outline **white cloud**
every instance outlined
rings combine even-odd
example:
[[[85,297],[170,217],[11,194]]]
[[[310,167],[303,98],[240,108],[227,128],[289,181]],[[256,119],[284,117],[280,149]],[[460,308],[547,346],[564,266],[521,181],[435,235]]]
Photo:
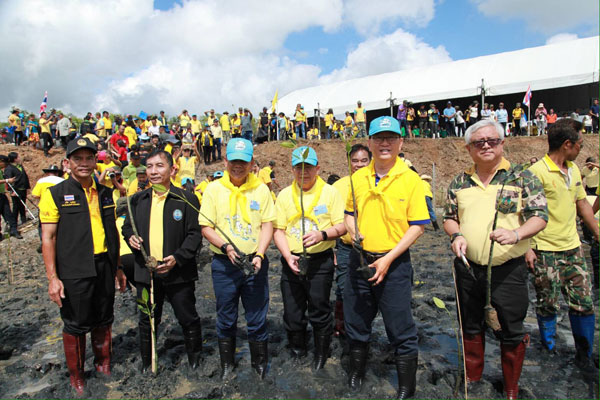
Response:
[[[597,33],[598,27],[599,4],[598,0],[578,0],[574,1],[554,0],[471,0],[480,12],[489,17],[496,17],[502,20],[513,19],[521,19],[533,30],[548,34],[563,31],[581,25],[594,25]]]
[[[329,83],[373,74],[377,74],[451,61],[449,54],[443,46],[433,47],[424,42],[416,36],[399,29],[391,34],[366,40],[360,44],[348,54],[346,64],[343,68],[333,71],[319,80],[323,83]]]
[[[570,41],[578,39],[578,35],[577,34],[565,33],[559,33],[547,39],[546,42],[547,45],[557,43]]]
[[[365,34],[373,34],[378,32],[382,24],[398,20],[410,25],[425,26],[433,19],[435,7],[434,0],[428,0],[415,1],[407,0],[382,0],[367,2],[363,0],[349,0],[344,3],[344,20],[355,27],[358,32]]]
[[[319,48],[318,51],[319,54],[323,55],[328,53],[328,48]]]

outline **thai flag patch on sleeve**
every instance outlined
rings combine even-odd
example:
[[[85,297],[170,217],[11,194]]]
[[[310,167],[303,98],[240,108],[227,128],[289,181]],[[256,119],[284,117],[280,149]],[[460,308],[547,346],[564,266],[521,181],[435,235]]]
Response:
[[[72,195],[64,195],[64,201],[66,202],[70,201],[74,201],[75,200],[74,195],[70,194]]]

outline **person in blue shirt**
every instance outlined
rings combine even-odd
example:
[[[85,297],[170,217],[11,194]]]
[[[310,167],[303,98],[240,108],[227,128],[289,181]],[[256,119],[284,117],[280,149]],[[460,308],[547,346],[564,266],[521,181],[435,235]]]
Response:
[[[454,107],[453,108],[452,103],[453,102],[449,101],[447,103],[447,107],[443,110],[443,115],[446,125],[447,136],[456,136],[455,127],[455,119],[456,111]]]

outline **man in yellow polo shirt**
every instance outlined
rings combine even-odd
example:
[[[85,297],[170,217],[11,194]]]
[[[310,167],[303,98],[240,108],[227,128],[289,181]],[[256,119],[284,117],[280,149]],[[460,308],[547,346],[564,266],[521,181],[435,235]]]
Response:
[[[176,183],[182,185],[183,178],[187,178],[191,180],[193,185],[195,186],[196,167],[200,158],[200,154],[198,152],[197,147],[194,143],[194,145],[183,145],[182,150],[175,153],[174,160],[178,167],[177,174],[175,178]],[[191,155],[193,151],[194,155]]]
[[[39,206],[42,225],[42,248],[47,277],[49,282],[48,292],[51,300],[60,307],[60,314],[64,323],[63,334],[64,349],[72,387],[82,396],[85,384],[84,371],[86,334],[90,331],[96,371],[110,376],[111,347],[111,331],[116,280],[117,286],[123,291],[125,287],[125,278],[122,272],[117,270],[119,251],[119,239],[115,224],[115,207],[111,190],[102,185],[96,184],[92,176],[96,162],[96,147],[88,140],[81,138],[68,142],[67,155],[71,177],[42,192]]]
[[[454,263],[457,279],[457,289],[462,316],[462,325],[467,377],[470,383],[480,381],[483,372],[485,343],[484,307],[486,303],[485,293],[487,286],[487,267],[492,239],[496,242],[493,249],[491,285],[492,296],[491,301],[498,314],[502,332],[500,339],[502,369],[504,377],[504,389],[508,399],[515,399],[518,394],[518,383],[529,337],[523,324],[529,303],[526,268],[524,256],[529,246],[528,238],[545,228],[548,219],[547,204],[541,182],[519,164],[512,164],[503,157],[504,131],[502,125],[492,120],[482,120],[470,126],[465,133],[466,148],[474,163],[470,168],[456,176],[448,188],[444,217],[444,229],[451,239],[451,248],[456,256]],[[468,260],[470,267],[462,262],[463,254]],[[497,219],[496,229],[492,230],[496,215]]]
[[[234,367],[239,298],[244,306],[252,366],[261,378],[265,377],[268,361],[268,345],[267,314],[269,302],[268,268],[269,263],[264,254],[272,238],[275,213],[273,202],[268,189],[255,175],[250,173],[253,163],[253,145],[248,139],[234,138],[227,144],[225,161],[226,171],[223,177],[209,184],[203,192],[201,212],[199,220],[203,235],[210,243],[210,247],[214,254],[211,267],[213,286],[217,302],[217,333],[221,364],[221,377],[225,378],[229,376]],[[253,267],[253,273],[241,268],[240,264],[242,258]],[[223,231],[230,239],[224,238]],[[229,241],[235,244],[237,251]]]
[[[358,129],[359,133],[358,133],[357,137],[366,137],[366,109],[362,106],[362,102],[359,100],[357,103],[357,107],[354,111],[354,121],[355,125]]]
[[[335,324],[334,333],[336,336],[345,335],[343,308],[343,292],[347,274],[350,255],[352,251],[352,239],[348,233],[340,238],[337,242],[337,248],[336,259],[337,263],[335,276],[336,286],[335,292],[336,296],[335,313],[334,311]],[[356,144],[351,147],[350,154],[351,172],[353,173],[369,164],[371,160],[372,155],[368,147],[362,144]],[[344,202],[351,190],[350,183],[350,176],[345,176],[335,182],[333,185],[340,193]],[[341,207],[346,207],[344,203]]]
[[[195,282],[198,278],[195,256],[201,244],[201,231],[197,221],[199,204],[197,199],[193,194],[173,186],[170,179],[175,170],[172,156],[163,150],[154,150],[146,160],[147,171],[152,187],[139,192],[131,197],[132,214],[139,237],[134,234],[133,225],[128,212],[122,230],[123,235],[135,255],[134,274],[138,300],[142,298],[143,289],[150,291],[150,279],[153,279],[155,308],[154,312],[155,332],[160,324],[165,297],[169,301],[182,328],[189,365],[193,369],[197,368],[201,360],[202,341],[201,324],[195,305]],[[140,338],[141,369],[144,373],[151,365],[151,326],[147,315],[140,311],[138,324]],[[158,266],[151,277],[140,249],[144,245],[145,253],[158,261]]]
[[[549,152],[541,159],[528,169],[541,180],[548,199],[549,218],[547,228],[532,239],[532,248],[526,256],[527,262],[534,275],[534,284],[537,296],[536,310],[542,343],[548,350],[553,351],[555,347],[556,321],[560,308],[559,295],[561,291],[569,308],[569,316],[576,349],[575,364],[585,372],[598,376],[598,371],[591,358],[593,349],[595,325],[595,319],[590,276],[577,231],[576,220],[577,214],[592,232],[596,243],[598,239],[598,224],[595,220],[592,208],[586,199],[579,169],[574,162],[583,145],[580,122],[569,119],[560,119],[548,129]]]
[[[301,146],[292,152],[292,173],[295,178],[291,185],[282,190],[276,201],[276,215],[274,241],[280,252],[282,266],[281,287],[284,310],[283,320],[293,358],[300,358],[306,355],[306,330],[308,320],[312,325],[314,337],[314,370],[323,368],[329,355],[331,338],[333,331],[333,319],[329,300],[335,267],[333,249],[335,245],[335,239],[346,233],[344,225],[343,203],[339,192],[330,185],[326,184],[318,175],[320,169],[316,152],[311,147]],[[300,203],[300,196],[303,196],[304,217]],[[310,305],[310,309],[307,319],[306,312]],[[302,184],[303,192],[299,191]]]
[[[223,143],[226,144],[229,140],[231,137],[231,125],[228,111],[224,111],[222,116],[220,117],[219,122],[222,129],[223,135]]]
[[[398,398],[408,398],[414,394],[416,387],[416,374],[418,357],[417,332],[411,310],[412,265],[410,259],[409,248],[424,231],[424,225],[430,222],[420,177],[408,168],[398,157],[402,146],[401,130],[398,121],[392,117],[379,117],[370,123],[368,144],[373,156],[371,163],[353,174],[352,181],[355,185],[356,205],[350,193],[347,197],[345,211],[345,226],[355,242],[356,251],[351,253],[347,278],[344,290],[344,311],[346,334],[350,342],[350,366],[349,385],[354,392],[360,390],[364,378],[368,351],[368,343],[374,319],[379,309],[382,315],[389,341],[395,350],[395,359],[398,375]],[[355,232],[354,218],[358,219],[358,232]]]

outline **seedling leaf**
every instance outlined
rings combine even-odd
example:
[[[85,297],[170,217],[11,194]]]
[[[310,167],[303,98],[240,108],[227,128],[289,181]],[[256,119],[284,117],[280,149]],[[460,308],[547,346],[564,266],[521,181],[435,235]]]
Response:
[[[446,306],[444,302],[440,299],[434,296],[433,299],[434,302],[437,307],[441,309],[446,309]]]

